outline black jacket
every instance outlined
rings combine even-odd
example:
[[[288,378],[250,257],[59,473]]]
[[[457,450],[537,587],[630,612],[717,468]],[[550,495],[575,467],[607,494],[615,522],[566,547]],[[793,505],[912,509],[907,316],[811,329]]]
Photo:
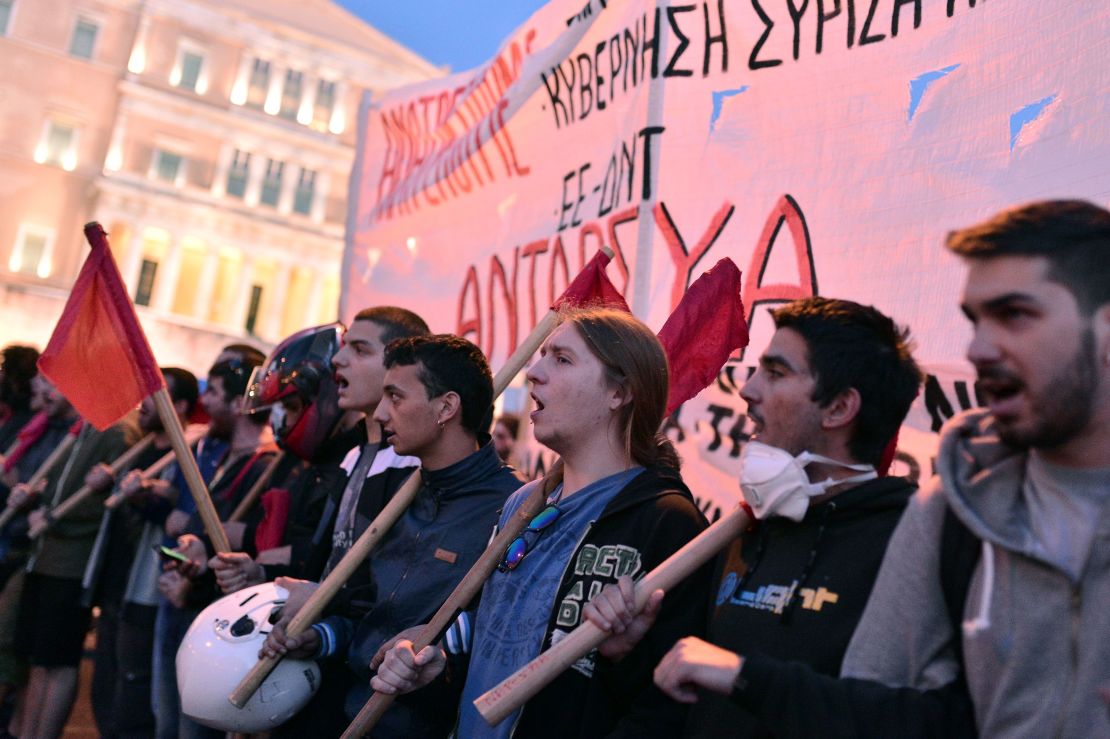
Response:
[[[732,698],[736,705],[761,717],[764,725],[774,727],[773,736],[818,739],[897,736],[901,739],[957,739],[977,736],[972,704],[963,677],[940,688],[924,691],[908,688],[894,688],[872,681],[833,677],[818,673],[804,663],[775,660],[757,654],[745,658],[741,673],[741,687],[733,692]]]
[[[718,560],[718,586],[705,639],[713,644],[745,656],[760,654],[780,660],[796,661],[826,675],[836,677],[849,642],[869,596],[888,541],[913,490],[913,485],[903,478],[889,477],[866,482],[809,509],[801,523],[773,517],[730,545]],[[731,736],[774,736],[778,727],[722,696],[704,692],[690,712],[686,735],[698,737],[719,736],[725,726]]]
[[[704,623],[712,567],[706,566],[667,593],[656,623],[635,649],[620,662],[612,663],[594,652],[560,675],[525,705],[513,736],[522,737],[674,736],[680,730],[688,708],[667,698],[652,683],[653,668],[677,640],[697,631]],[[679,475],[670,469],[652,468],[644,470],[613,498],[581,540],[561,579],[543,648],[550,648],[554,634],[570,631],[581,622],[580,606],[589,600],[589,594],[618,579],[613,564],[638,555],[639,561],[634,577],[645,575],[708,526]],[[593,677],[586,676],[591,662]]]
[[[271,487],[288,490],[290,502],[289,514],[283,531],[282,544],[290,546],[290,562],[286,565],[264,565],[265,580],[273,580],[280,576],[319,581],[330,554],[331,532],[337,507],[347,480],[347,472],[340,466],[349,451],[366,440],[365,425],[361,422],[352,429],[335,433],[324,442],[312,460],[303,461],[287,451],[285,460],[276,471]],[[244,537],[244,550],[256,557],[256,538],[259,522],[248,524]]]

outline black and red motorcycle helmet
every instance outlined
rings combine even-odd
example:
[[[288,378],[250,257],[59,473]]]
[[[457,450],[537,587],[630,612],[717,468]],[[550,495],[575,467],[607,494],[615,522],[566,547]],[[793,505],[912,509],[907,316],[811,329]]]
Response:
[[[303,412],[292,424],[283,421],[274,424],[277,443],[284,449],[302,459],[311,461],[335,428],[343,414],[338,405],[338,391],[331,359],[342,345],[343,326],[339,322],[300,330],[282,341],[253,373],[244,396],[243,412],[252,413],[269,408],[272,414],[279,409],[284,398],[297,395],[303,404]],[[278,412],[276,416],[284,420],[284,413]]]

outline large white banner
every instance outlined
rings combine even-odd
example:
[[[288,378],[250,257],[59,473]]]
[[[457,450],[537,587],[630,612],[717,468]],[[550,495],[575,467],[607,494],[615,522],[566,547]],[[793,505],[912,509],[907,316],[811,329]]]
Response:
[[[899,472],[927,475],[939,423],[976,400],[963,354],[969,331],[957,308],[963,270],[941,247],[944,234],[1013,204],[1042,198],[1083,197],[1106,205],[1110,194],[1110,3],[1087,0],[715,0],[686,3],[553,0],[514,33],[487,67],[400,90],[362,105],[359,155],[354,170],[341,312],[347,319],[365,305],[400,304],[422,313],[435,330],[456,332],[481,344],[496,369],[600,244],[608,244],[617,255],[608,272],[637,315],[658,330],[693,278],[726,255],[743,270],[753,344],[724,368],[716,384],[682,408],[668,424],[686,463],[683,473],[712,516],[737,496],[736,459],[750,428],[738,392],[772,331],[767,309],[785,300],[817,293],[872,304],[911,328],[929,380],[900,437]]]

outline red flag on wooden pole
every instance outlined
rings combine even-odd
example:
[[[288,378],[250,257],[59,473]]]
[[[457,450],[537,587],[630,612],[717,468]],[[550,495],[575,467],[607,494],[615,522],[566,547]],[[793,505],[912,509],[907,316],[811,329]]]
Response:
[[[556,311],[569,306],[589,308],[594,307],[606,307],[631,312],[623,297],[607,276],[605,268],[611,259],[611,253],[606,250],[599,250],[592,259],[588,261],[580,272],[553,305],[552,309]]]
[[[38,367],[56,386],[82,416],[100,430],[106,429],[138,405],[141,400],[165,386],[162,376],[137,317],[109,248],[105,232],[98,222],[86,224],[84,231],[91,250],[80,272],[58,323],[45,350],[38,361]]]
[[[748,328],[740,295],[741,273],[731,259],[726,257],[692,283],[658,334],[672,368],[666,413],[670,414],[681,404],[698,393],[712,382],[732,352],[747,345],[749,340]]]

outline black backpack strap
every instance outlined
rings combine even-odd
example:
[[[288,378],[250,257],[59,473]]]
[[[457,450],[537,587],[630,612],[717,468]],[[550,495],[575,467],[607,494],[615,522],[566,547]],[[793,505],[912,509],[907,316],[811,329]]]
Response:
[[[962,622],[969,586],[981,552],[981,540],[955,515],[950,507],[946,507],[941,536],[940,561],[940,576],[943,595],[954,635],[953,644],[957,660],[963,665],[962,644]]]

